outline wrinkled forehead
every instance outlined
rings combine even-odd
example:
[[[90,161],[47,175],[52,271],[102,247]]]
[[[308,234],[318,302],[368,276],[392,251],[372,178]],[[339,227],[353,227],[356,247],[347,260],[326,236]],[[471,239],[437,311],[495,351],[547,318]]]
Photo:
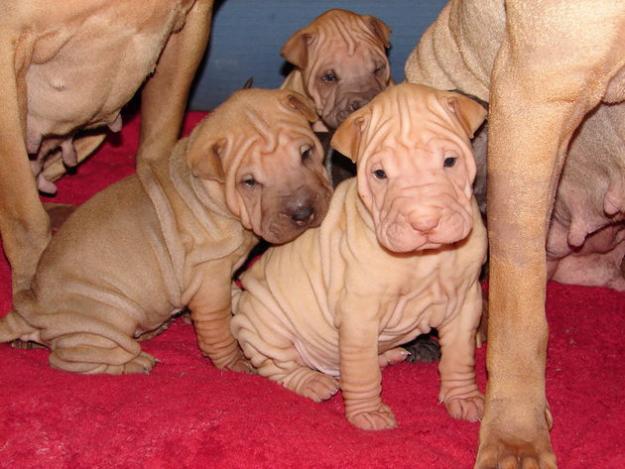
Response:
[[[332,50],[332,55],[336,55],[339,51],[347,57],[352,57],[366,54],[367,55],[378,49],[383,53],[383,46],[375,35],[362,18],[356,15],[332,15],[324,19],[322,23],[317,26],[317,30],[316,39],[310,47],[314,50],[322,52]],[[322,53],[318,56],[327,56],[327,53]]]
[[[254,153],[270,154],[278,150],[278,148],[294,140],[299,140],[307,138],[312,139],[314,135],[308,121],[298,112],[289,110],[286,106],[267,108],[262,110],[254,107],[248,107],[241,112],[237,121],[233,123],[233,132],[237,143],[241,145],[247,142],[253,142]]]
[[[359,164],[366,164],[373,154],[380,158],[388,157],[393,159],[403,153],[426,155],[431,154],[436,154],[447,151],[454,151],[461,155],[470,150],[462,129],[436,96],[428,96],[418,99],[399,95],[389,99],[376,99],[371,105],[371,117],[368,125],[364,132],[362,143],[359,148]]]
[[[383,99],[374,98],[371,104],[371,116],[368,127],[363,134],[362,157],[379,152],[420,149],[426,151],[436,151],[445,146],[463,151],[467,148],[466,137],[460,125],[445,108],[439,97],[432,93],[415,96],[410,94],[392,92]]]

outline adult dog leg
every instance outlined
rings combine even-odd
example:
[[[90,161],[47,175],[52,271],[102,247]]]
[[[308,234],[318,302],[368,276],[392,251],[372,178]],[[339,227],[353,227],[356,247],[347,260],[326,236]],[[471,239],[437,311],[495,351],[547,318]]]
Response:
[[[154,74],[145,85],[141,97],[141,135],[137,161],[156,159],[162,155],[167,155],[178,139],[190,89],[197,69],[204,55],[210,34],[213,4],[213,0],[197,0],[188,14],[183,29],[171,36],[161,56]]]
[[[24,140],[25,128],[25,94],[21,100],[18,93],[18,77],[26,72],[18,66],[15,51],[16,37],[12,42],[0,40],[0,81],[2,85],[0,123],[0,230],[5,253],[12,267],[12,281],[14,294],[18,291],[28,288],[40,256],[49,241],[50,233],[48,217],[40,202],[35,180],[32,174]]]
[[[550,417],[545,396],[545,358],[548,334],[545,313],[546,259],[545,243],[554,195],[570,138],[585,114],[595,106],[605,94],[609,81],[623,65],[623,56],[619,50],[618,22],[613,20],[619,13],[615,4],[610,7],[615,11],[604,12],[596,8],[596,2],[576,3],[575,10],[565,1],[537,16],[529,3],[509,1],[507,5],[508,23],[515,27],[508,29],[494,67],[491,90],[489,142],[489,184],[488,191],[490,258],[488,346],[487,364],[489,373],[485,412],[481,427],[477,468],[556,468],[556,463],[549,437]],[[536,29],[542,30],[551,25],[550,35],[534,35]],[[552,37],[567,37],[569,41],[561,41],[553,48]],[[613,43],[600,43],[599,30]],[[582,23],[577,7],[585,7]],[[616,30],[606,31],[608,23]]]

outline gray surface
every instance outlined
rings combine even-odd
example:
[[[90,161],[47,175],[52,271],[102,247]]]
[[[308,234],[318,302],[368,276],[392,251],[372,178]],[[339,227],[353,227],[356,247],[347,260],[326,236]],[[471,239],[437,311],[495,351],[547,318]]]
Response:
[[[282,83],[284,62],[280,55],[280,49],[293,32],[305,26],[318,15],[332,8],[344,8],[359,13],[377,16],[392,28],[390,58],[394,80],[399,81],[404,79],[403,68],[405,60],[426,28],[438,15],[447,0],[356,0],[346,1],[306,0],[226,0],[218,2],[213,22],[212,36],[206,58],[198,77],[191,101],[191,108],[198,110],[212,109],[236,89],[240,88],[249,77],[253,76],[255,87],[276,88]]]

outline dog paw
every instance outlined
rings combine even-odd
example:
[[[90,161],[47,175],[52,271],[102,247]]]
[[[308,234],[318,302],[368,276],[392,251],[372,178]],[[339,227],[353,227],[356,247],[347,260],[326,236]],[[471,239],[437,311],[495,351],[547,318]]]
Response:
[[[557,462],[550,443],[549,430],[551,423],[551,416],[547,408],[543,413],[533,405],[530,407],[516,403],[516,405],[507,405],[502,401],[499,405],[491,403],[491,407],[483,419],[480,430],[480,445],[474,469],[525,469],[529,468],[544,469],[557,469]],[[522,414],[516,413],[521,410],[525,410]]]
[[[320,402],[328,399],[334,395],[338,391],[339,387],[338,381],[330,376],[312,370],[311,373],[302,381],[298,387],[297,392],[302,395],[316,402]]]
[[[144,373],[146,374],[150,372],[155,365],[157,361],[154,357],[142,351],[137,357],[127,363],[123,365],[123,374]]]
[[[454,418],[474,422],[480,420],[484,412],[484,397],[479,393],[473,396],[464,398],[455,398],[445,402],[445,405],[449,414]]]
[[[528,468],[543,469],[557,469],[557,464],[555,456],[550,446],[548,433],[542,437],[537,438],[532,441],[524,441],[515,437],[503,437],[500,435],[493,435],[481,444],[477,459],[474,469],[524,469]]]
[[[347,415],[348,420],[355,426],[364,430],[378,430],[391,429],[397,427],[396,419],[392,411],[387,405],[380,403],[378,407],[374,410],[361,412]]]
[[[397,347],[386,351],[378,356],[379,364],[380,368],[383,368],[389,365],[399,363],[405,360],[411,354],[407,350],[401,347]]]

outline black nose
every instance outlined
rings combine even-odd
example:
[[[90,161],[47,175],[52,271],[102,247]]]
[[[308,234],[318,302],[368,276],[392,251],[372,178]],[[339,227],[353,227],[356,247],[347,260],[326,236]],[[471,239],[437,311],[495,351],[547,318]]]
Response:
[[[301,225],[309,221],[312,217],[314,213],[314,209],[310,206],[306,205],[307,206],[302,206],[297,208],[291,212],[291,218],[296,224]]]
[[[351,111],[355,111],[362,107],[363,106],[369,101],[365,99],[359,99],[357,98],[352,100],[349,104],[349,108]]]
[[[339,124],[343,122],[351,113],[359,109],[368,103],[371,99],[367,96],[358,96],[350,98],[345,104],[343,108],[337,113],[336,117]]]

